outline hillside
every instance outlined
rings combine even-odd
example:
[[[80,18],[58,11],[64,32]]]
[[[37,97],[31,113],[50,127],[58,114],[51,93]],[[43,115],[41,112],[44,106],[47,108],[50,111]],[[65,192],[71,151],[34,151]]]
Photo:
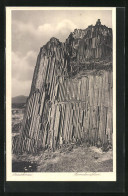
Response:
[[[19,96],[13,97],[12,100],[12,104],[19,104],[22,103],[20,104],[24,103],[25,104],[28,97],[23,95],[21,95]]]

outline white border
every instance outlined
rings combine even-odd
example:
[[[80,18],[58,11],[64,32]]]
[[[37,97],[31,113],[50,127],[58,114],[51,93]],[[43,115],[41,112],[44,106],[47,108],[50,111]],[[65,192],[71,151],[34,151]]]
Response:
[[[58,7],[6,7],[6,181],[116,181],[116,8],[112,7]],[[94,173],[90,172],[86,173],[65,173],[67,172],[59,173],[61,172],[55,173],[38,172],[34,173],[13,173],[12,170],[12,160],[11,145],[12,147],[11,140],[11,87],[11,35],[11,11],[14,10],[112,10],[112,17],[113,39],[113,172],[102,172]]]

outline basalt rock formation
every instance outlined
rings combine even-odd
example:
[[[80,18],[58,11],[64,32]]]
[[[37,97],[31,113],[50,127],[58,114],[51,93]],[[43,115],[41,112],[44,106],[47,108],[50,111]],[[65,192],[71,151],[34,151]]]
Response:
[[[35,153],[41,149],[55,149],[64,144],[80,142],[79,143],[85,142],[90,145],[102,146],[105,145],[112,144],[113,123],[112,114],[113,81],[112,66],[112,29],[101,24],[100,20],[98,20],[95,26],[92,25],[83,30],[79,29],[75,29],[73,33],[72,32],[63,44],[57,38],[51,38],[49,42],[40,49],[35,68],[29,97],[28,97],[23,121],[19,136],[13,137],[13,153],[23,153],[21,152]]]

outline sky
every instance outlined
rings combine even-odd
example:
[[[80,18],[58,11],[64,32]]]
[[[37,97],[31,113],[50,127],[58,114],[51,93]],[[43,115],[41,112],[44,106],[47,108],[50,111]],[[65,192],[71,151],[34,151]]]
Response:
[[[23,95],[28,96],[30,91],[34,69],[36,64],[37,56],[39,52],[41,47],[48,42],[51,37],[56,37],[62,42],[64,42],[70,33],[74,31],[75,28],[82,29],[86,29],[90,25],[95,25],[97,19],[101,19],[102,24],[112,28],[112,11],[110,10],[81,10],[24,10],[12,10],[12,27],[11,25],[12,33],[12,97]]]

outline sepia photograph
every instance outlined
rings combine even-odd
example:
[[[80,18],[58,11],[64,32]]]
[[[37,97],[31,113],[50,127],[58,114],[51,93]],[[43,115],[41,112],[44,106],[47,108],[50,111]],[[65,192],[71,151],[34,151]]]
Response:
[[[25,7],[6,7],[6,14],[6,102],[7,106],[6,111],[6,171],[6,179],[10,181],[46,181],[116,181],[116,9],[104,7],[99,8],[79,7]]]

